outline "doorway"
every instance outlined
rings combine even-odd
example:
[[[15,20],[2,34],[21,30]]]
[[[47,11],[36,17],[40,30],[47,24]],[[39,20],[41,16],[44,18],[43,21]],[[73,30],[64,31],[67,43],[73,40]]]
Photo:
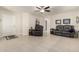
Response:
[[[45,33],[45,35],[49,35],[50,33],[50,22],[49,18],[45,18],[45,27],[44,25],[45,29],[44,27]]]

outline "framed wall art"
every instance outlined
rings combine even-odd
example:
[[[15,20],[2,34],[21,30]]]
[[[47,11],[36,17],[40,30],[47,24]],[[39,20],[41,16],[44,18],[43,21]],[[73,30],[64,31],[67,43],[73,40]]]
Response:
[[[55,23],[57,24],[61,24],[61,20],[56,20]]]
[[[63,24],[70,24],[70,20],[72,19],[63,19]]]

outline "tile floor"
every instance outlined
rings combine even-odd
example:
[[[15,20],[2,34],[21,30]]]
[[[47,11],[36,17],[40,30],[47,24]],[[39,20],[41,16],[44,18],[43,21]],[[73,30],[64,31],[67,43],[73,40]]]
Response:
[[[79,38],[68,38],[59,36],[51,35],[49,36],[38,37],[32,36],[23,36],[15,39],[7,40],[0,40],[0,52],[79,52]]]

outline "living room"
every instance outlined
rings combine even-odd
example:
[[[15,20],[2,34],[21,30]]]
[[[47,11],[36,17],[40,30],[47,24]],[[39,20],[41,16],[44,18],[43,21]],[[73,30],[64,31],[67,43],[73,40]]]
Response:
[[[1,35],[0,35],[1,37],[0,48],[1,46],[0,51],[14,51],[18,52],[16,51],[38,52],[50,52],[54,51],[52,52],[59,51],[79,51],[78,44],[79,44],[79,40],[76,39],[79,39],[78,37],[79,25],[79,7],[77,6],[1,6],[0,9],[0,26],[1,30],[0,28]],[[73,25],[75,33],[77,33],[76,35],[71,33],[70,32],[68,36],[65,36],[69,33],[65,32],[64,33],[66,33],[67,34],[63,36],[63,34],[61,36],[60,33],[63,32],[64,31],[58,31],[58,30],[56,31],[56,26],[60,25],[64,25],[58,28],[62,29],[60,28],[66,25],[68,25],[67,30],[69,27],[70,29]],[[38,26],[36,31],[34,30],[37,24],[42,26],[44,28],[40,31],[42,31],[42,33],[43,34],[39,35],[40,32],[38,32],[40,28]],[[29,35],[29,29],[33,29],[33,32],[36,34]],[[52,30],[54,33],[50,33],[51,31],[50,29],[55,29],[53,30]],[[58,34],[59,35],[55,34],[56,32],[58,33],[60,34]],[[46,10],[47,8],[47,12]],[[71,25],[70,27],[69,25],[70,25]]]

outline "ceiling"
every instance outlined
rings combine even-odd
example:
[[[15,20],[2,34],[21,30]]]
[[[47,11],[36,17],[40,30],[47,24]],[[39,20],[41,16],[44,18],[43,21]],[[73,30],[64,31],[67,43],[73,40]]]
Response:
[[[35,6],[1,6],[4,8],[10,11],[15,12],[26,12],[36,14],[40,14],[40,12],[36,12],[35,10]],[[70,11],[79,10],[79,6],[50,6],[51,8],[50,7],[51,12],[47,13],[46,11],[46,14],[54,14],[64,12]],[[1,9],[1,8],[0,7],[0,9]]]

